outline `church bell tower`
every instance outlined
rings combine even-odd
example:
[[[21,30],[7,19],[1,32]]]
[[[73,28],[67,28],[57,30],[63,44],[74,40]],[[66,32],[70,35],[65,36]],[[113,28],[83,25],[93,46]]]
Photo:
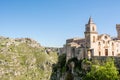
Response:
[[[120,24],[116,24],[117,36],[117,37],[120,41]]]
[[[95,23],[93,21],[91,17],[90,16],[88,23],[84,26],[86,26],[85,29],[85,33],[84,31],[85,37],[86,47],[88,48],[92,48],[92,44],[96,42],[98,38],[97,28]]]

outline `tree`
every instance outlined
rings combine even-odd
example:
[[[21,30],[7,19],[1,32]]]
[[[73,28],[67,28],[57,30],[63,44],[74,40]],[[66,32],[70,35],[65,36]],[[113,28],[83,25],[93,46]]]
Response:
[[[101,65],[95,64],[97,65],[92,65],[91,71],[87,73],[84,79],[82,80],[119,80],[117,68],[115,67],[114,62],[112,59],[107,59],[106,62]]]

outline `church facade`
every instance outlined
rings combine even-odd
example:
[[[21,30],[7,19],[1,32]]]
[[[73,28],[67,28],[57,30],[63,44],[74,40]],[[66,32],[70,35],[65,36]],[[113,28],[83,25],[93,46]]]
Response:
[[[110,35],[106,34],[98,34],[97,30],[97,26],[96,25],[93,21],[91,17],[90,17],[88,22],[85,26],[85,33],[84,31],[85,38],[76,38],[68,39],[67,38],[66,43],[63,48],[60,49],[60,53],[66,53],[67,60],[71,59],[69,58],[77,57],[79,59],[87,58],[89,59],[96,56],[98,57],[107,56],[119,56],[120,54],[120,24],[116,24],[117,36],[116,38],[112,38]]]

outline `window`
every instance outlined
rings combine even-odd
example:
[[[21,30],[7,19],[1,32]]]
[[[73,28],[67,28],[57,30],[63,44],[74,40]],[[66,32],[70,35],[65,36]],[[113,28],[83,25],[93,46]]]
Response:
[[[112,51],[112,56],[114,56],[114,51]]]
[[[114,50],[114,43],[112,43],[112,50]]]
[[[92,27],[92,31],[95,31],[94,26]]]
[[[105,36],[105,40],[106,39],[109,37]]]
[[[93,36],[93,42],[95,42],[95,36]]]
[[[101,44],[99,41],[98,45],[100,46]]]
[[[112,43],[112,46],[114,46],[114,43]]]

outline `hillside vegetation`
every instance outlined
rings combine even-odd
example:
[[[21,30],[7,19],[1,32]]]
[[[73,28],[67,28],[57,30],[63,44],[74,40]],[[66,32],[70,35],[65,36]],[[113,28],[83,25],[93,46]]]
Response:
[[[56,52],[52,51],[47,54],[45,48],[41,47],[41,45],[35,41],[29,38],[14,39],[2,37],[0,37],[0,80],[49,80],[51,76],[52,72],[52,65],[56,63],[57,63],[58,58]]]

